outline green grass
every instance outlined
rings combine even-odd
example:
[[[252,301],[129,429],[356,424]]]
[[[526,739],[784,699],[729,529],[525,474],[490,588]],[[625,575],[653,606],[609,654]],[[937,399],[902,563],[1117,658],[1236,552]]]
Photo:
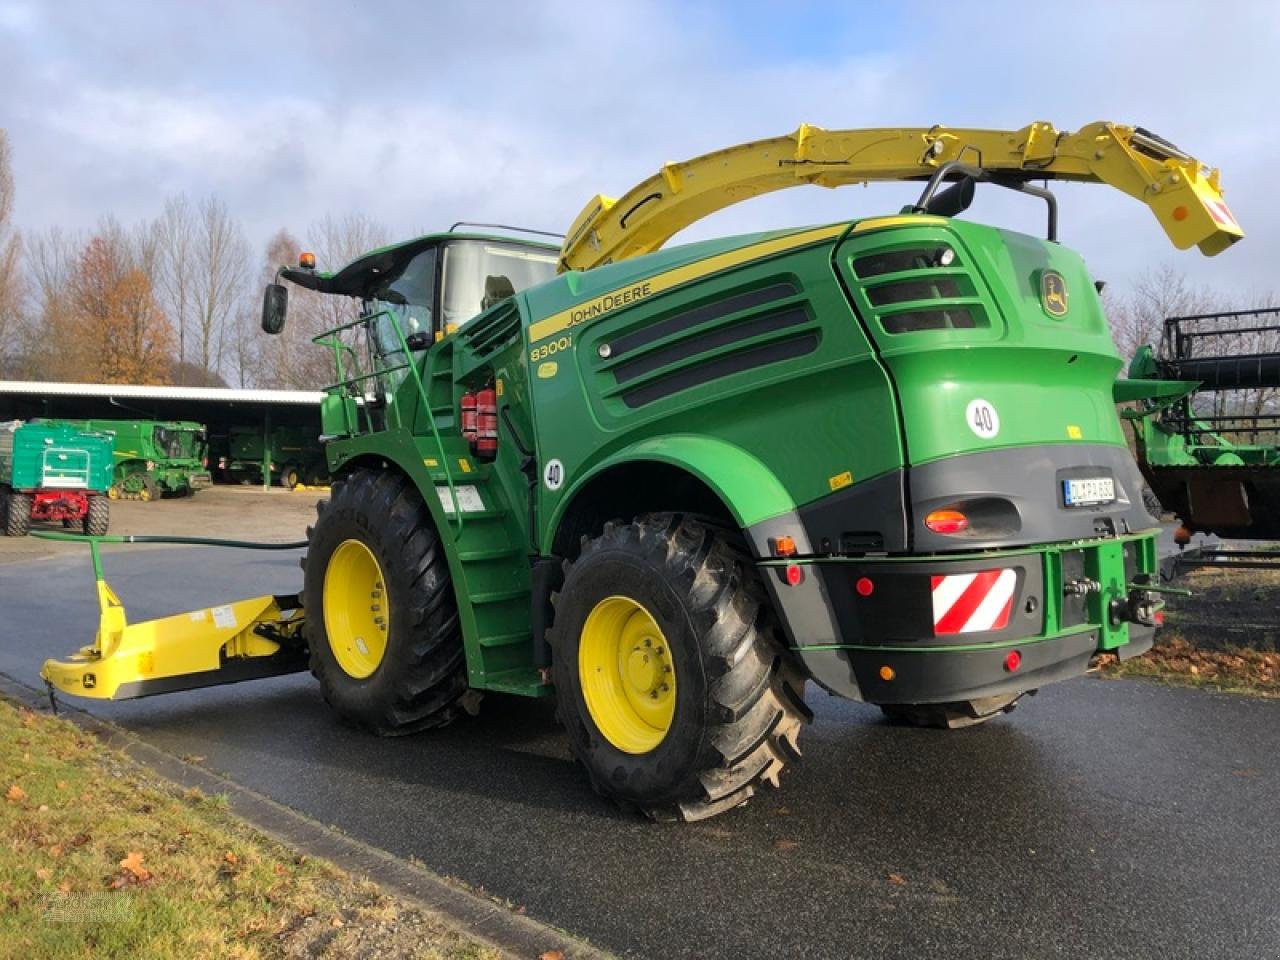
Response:
[[[371,883],[348,876],[329,863],[300,856],[234,818],[224,797],[177,789],[73,725],[0,702],[0,944],[14,957],[186,960],[199,957],[266,958],[293,956],[351,958],[375,955],[410,960],[491,960],[501,955],[462,936],[436,917],[384,894]]]

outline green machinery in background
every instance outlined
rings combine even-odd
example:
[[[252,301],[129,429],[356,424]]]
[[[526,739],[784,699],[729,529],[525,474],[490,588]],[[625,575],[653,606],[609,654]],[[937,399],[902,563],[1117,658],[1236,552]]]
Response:
[[[80,429],[111,434],[115,441],[115,471],[109,494],[114,499],[153,500],[165,495],[186,496],[211,485],[212,480],[208,469],[206,429],[202,424],[186,421],[92,419],[60,421]]]
[[[1167,318],[1159,352],[1152,346],[1141,347],[1130,364],[1127,380],[1117,384],[1117,397],[1137,402],[1123,413],[1133,426],[1140,470],[1163,507],[1177,515],[1188,532],[1212,533],[1230,539],[1280,540],[1280,307]]]
[[[7,536],[24,536],[29,532],[32,521],[59,522],[65,527],[75,526],[85,534],[106,535],[109,524],[109,505],[107,493],[113,478],[113,440],[108,434],[81,430],[69,425],[13,421],[0,425],[0,521]]]
[[[329,482],[323,447],[312,428],[283,425],[265,429],[254,426],[233,426],[229,428],[227,440],[227,456],[219,457],[218,464],[230,481],[262,482],[264,469],[276,483],[291,490],[300,483],[314,485]]]
[[[798,757],[807,682],[920,725],[956,727],[999,716],[1030,690],[1081,674],[1100,650],[1129,657],[1150,647],[1158,620],[1157,521],[1148,514],[1111,392],[1121,366],[1092,280],[1080,256],[1057,242],[1057,201],[1033,180],[1105,182],[1147,204],[1174,244],[1216,254],[1244,235],[1222,201],[1216,172],[1143,129],[1096,123],[1070,134],[1040,122],[1015,131],[933,128],[832,131],[811,128],[667,166],[619,199],[594,197],[557,247],[472,231],[438,233],[374,251],[329,274],[306,255],[282,277],[321,294],[358,299],[360,317],[317,340],[334,354],[338,373],[320,411],[333,488],[309,534],[301,598],[257,598],[252,617],[196,615],[125,628],[122,607],[104,600],[99,643],[44,670],[55,690],[89,697],[135,696],[219,682],[310,666],[328,703],[348,721],[380,735],[411,733],[474,711],[483,692],[554,697],[572,751],[601,795],[656,818],[699,819],[742,804]],[[920,180],[919,200],[899,213],[662,248],[682,228],[738,200],[802,183],[830,186],[871,181]],[[979,183],[1024,193],[1047,205],[1046,236],[1031,236],[959,219]],[[262,327],[277,334],[285,323],[287,288],[267,286]]]

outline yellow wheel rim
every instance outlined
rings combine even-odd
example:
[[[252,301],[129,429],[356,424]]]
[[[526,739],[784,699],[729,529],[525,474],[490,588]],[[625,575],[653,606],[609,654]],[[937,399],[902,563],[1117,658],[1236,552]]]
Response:
[[[144,485],[140,490],[138,494],[139,499],[145,502],[148,502],[152,500],[152,494],[150,488]]]
[[[330,647],[340,667],[353,678],[364,679],[375,672],[385,656],[388,632],[388,617],[383,574],[376,559],[364,542],[349,538],[341,543],[332,555],[325,573],[323,588],[323,606],[325,627]]]
[[[615,596],[600,601],[589,614],[582,629],[579,645],[579,675],[587,710],[602,735],[617,749],[630,754],[644,754],[659,746],[671,728],[676,702],[676,677],[668,642],[650,612],[641,604],[627,597]]]
[[[110,500],[119,500],[121,494],[119,486],[114,483],[107,488],[107,495]]]

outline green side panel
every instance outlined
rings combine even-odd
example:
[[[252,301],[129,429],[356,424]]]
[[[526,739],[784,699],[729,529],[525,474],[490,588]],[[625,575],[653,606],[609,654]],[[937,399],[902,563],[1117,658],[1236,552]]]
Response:
[[[830,269],[831,239],[723,270],[666,290],[548,338],[525,343],[540,465],[559,460],[562,485],[538,484],[539,543],[547,551],[555,535],[555,522],[584,481],[612,464],[641,457],[684,466],[711,484],[743,523],[751,523],[829,494],[835,487],[874,478],[903,465],[894,396],[884,370]],[[757,236],[675,249],[602,269],[607,276],[569,274],[523,295],[533,320],[589,299],[620,284],[761,239]]]
[[[836,266],[893,377],[903,408],[906,443],[912,463],[919,464],[961,453],[1004,447],[1078,441],[1121,445],[1124,441],[1111,390],[1121,365],[1094,285],[1078,255],[1058,245],[1013,232],[954,220],[947,222],[850,235],[837,252]],[[1066,296],[1045,297],[1046,287],[1061,293]],[[942,251],[952,251],[944,266]]]

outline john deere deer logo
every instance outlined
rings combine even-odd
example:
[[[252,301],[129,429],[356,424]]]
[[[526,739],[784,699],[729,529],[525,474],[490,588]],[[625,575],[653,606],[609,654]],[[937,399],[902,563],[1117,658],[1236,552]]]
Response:
[[[1063,317],[1068,311],[1068,294],[1065,281],[1060,274],[1052,270],[1047,270],[1042,273],[1041,282],[1041,299],[1045,310],[1054,317]]]

